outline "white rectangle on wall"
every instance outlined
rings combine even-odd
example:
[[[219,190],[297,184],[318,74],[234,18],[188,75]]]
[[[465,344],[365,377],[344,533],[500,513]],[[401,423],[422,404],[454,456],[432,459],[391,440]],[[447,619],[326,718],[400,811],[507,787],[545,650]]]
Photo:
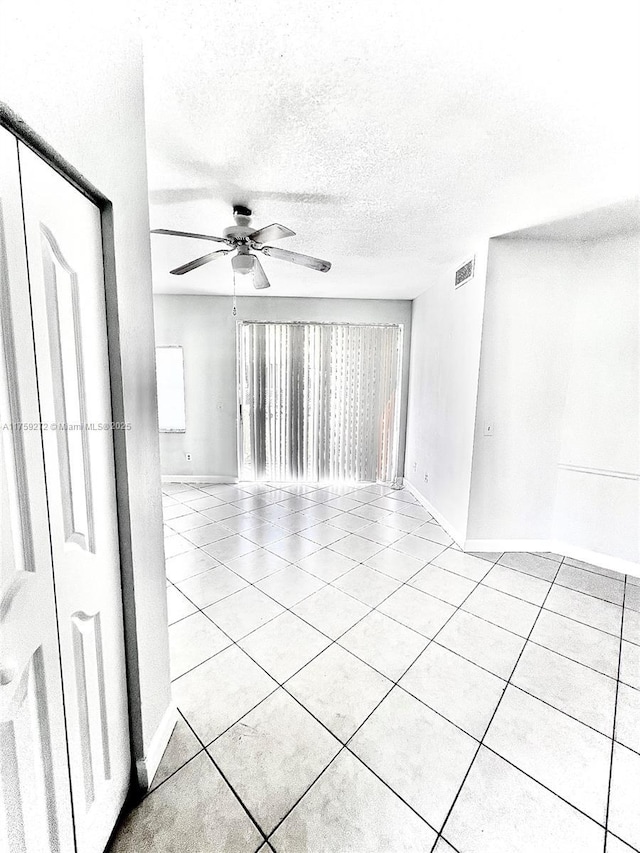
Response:
[[[183,350],[181,346],[168,346],[166,347],[156,347],[156,366],[158,393],[158,419],[160,432],[186,432]]]

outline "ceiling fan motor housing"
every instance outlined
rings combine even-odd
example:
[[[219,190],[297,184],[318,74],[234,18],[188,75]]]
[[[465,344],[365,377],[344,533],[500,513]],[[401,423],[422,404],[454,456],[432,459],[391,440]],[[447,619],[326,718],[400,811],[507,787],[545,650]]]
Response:
[[[240,240],[249,237],[256,229],[247,224],[236,224],[236,225],[228,227],[223,230],[223,237],[227,238],[231,237]],[[239,221],[239,216],[235,219]],[[248,219],[244,220],[248,223]]]

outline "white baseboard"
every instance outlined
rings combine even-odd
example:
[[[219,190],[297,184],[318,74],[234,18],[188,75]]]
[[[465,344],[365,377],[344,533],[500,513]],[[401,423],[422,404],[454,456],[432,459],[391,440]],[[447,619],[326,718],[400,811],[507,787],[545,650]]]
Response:
[[[403,478],[403,484],[416,499],[436,520],[440,525],[454,540],[459,547],[463,547],[464,538],[446,518],[405,478]]]
[[[601,553],[558,540],[546,539],[467,539],[457,531],[439,511],[404,477],[403,484],[418,501],[426,509],[465,552],[549,552],[582,561],[589,564],[640,578],[640,563]]]
[[[167,708],[159,725],[154,734],[145,757],[136,760],[136,771],[138,783],[141,790],[147,791],[151,785],[156,772],[178,719],[177,707],[172,701]]]
[[[640,563],[604,554],[567,543],[557,542],[550,543],[555,547],[547,549],[552,550],[556,553],[600,567],[635,576],[640,578]]]
[[[485,552],[546,552],[561,553],[551,547],[551,540],[535,539],[464,539],[464,551]]]
[[[549,552],[582,561],[598,567],[612,570],[622,573],[640,577],[640,563],[631,561],[605,554],[557,540],[476,539],[469,539],[464,542],[463,551],[484,552],[517,552],[521,551],[536,552]]]
[[[222,484],[235,484],[239,482],[238,477],[233,477],[221,475],[162,475],[161,479],[162,483],[199,483]]]

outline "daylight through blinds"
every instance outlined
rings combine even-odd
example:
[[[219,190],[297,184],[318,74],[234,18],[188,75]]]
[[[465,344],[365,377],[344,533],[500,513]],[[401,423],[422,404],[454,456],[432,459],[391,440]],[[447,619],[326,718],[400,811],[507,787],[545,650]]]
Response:
[[[402,328],[396,325],[368,325],[301,323],[247,323],[239,325],[241,402],[242,406],[241,446],[243,477],[258,480],[292,481],[393,481],[397,475]]]

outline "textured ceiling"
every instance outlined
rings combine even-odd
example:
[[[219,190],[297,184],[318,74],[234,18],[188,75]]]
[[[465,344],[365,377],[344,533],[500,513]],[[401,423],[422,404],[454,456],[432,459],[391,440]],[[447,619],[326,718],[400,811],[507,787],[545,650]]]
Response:
[[[269,295],[414,298],[444,269],[454,269],[485,238],[577,214],[637,195],[639,183],[640,115],[639,4],[634,0],[518,3],[510,2],[336,2],[197,0],[142,0],[152,226],[219,234],[232,223],[231,204],[243,203],[253,208],[256,227],[278,221],[298,233],[277,245],[333,261],[333,269],[325,275],[269,258],[263,264],[272,284]],[[167,270],[216,247],[199,241],[151,235],[156,292],[231,293],[232,275],[228,257],[181,277],[170,276]]]
[[[562,241],[586,241],[611,237],[640,231],[640,199],[631,199],[570,217],[516,231],[503,236],[509,239],[547,240]]]

